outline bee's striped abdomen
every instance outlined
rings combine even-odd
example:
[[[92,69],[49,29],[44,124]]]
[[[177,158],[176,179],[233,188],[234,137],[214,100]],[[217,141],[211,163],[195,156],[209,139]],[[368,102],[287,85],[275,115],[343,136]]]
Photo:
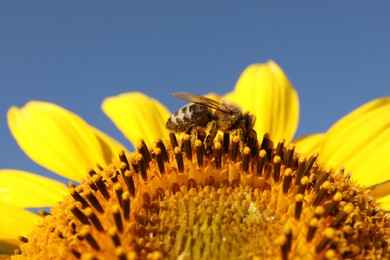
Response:
[[[202,127],[206,126],[208,122],[212,120],[212,116],[210,108],[203,105],[197,104],[192,104],[185,106],[180,109],[171,115],[166,124],[167,129],[177,132],[186,132],[190,127],[194,125]]]
[[[193,118],[192,117],[191,111],[193,110],[192,107],[193,106],[186,106],[184,107],[183,107],[171,115],[170,119],[172,122],[173,123],[178,123],[182,122],[189,121]]]

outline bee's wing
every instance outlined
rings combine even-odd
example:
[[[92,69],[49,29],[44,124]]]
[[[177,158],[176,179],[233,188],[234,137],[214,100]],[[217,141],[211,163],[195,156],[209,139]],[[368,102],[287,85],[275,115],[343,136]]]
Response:
[[[212,99],[206,97],[191,93],[185,92],[180,92],[178,93],[173,93],[173,97],[174,96],[178,98],[189,102],[198,104],[206,106],[220,111],[225,113],[229,113],[232,111],[222,106],[221,105],[220,103]]]

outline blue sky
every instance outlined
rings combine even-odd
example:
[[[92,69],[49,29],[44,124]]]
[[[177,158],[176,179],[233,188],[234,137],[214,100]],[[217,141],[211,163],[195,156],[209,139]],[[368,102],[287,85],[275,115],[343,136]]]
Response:
[[[1,1],[0,6],[0,133],[1,139],[0,168],[15,168],[48,175],[49,173],[26,157],[16,144],[7,127],[6,112],[11,105],[21,106],[30,100],[42,100],[56,103],[82,116],[86,121],[108,133],[129,147],[131,146],[100,110],[101,101],[106,97],[129,91],[141,91],[160,100],[173,111],[184,103],[171,96],[171,92],[188,91],[199,93],[215,92],[222,94],[231,90],[242,70],[249,64],[273,59],[282,67],[299,93],[301,113],[297,136],[325,131],[339,118],[368,101],[383,96],[390,96],[390,15],[390,2],[379,1],[374,4],[362,1],[328,1],[324,3],[302,1],[300,5],[291,2],[241,1],[197,1],[189,4],[181,1]]]

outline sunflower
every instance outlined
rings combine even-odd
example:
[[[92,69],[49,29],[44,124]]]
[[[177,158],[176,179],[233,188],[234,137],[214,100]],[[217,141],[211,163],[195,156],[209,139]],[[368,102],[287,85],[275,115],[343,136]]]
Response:
[[[389,148],[388,133],[390,99],[385,98],[374,100],[341,119],[325,133],[301,138],[292,142],[298,124],[299,110],[298,95],[283,72],[274,62],[251,65],[243,72],[233,92],[222,97],[240,105],[244,111],[251,111],[257,118],[254,129],[258,134],[258,140],[249,140],[242,151],[239,147],[240,139],[233,135],[217,135],[211,153],[206,152],[200,140],[192,140],[192,136],[169,133],[164,126],[170,112],[155,100],[140,93],[130,93],[108,98],[103,102],[102,109],[134,145],[137,151],[131,153],[110,137],[88,124],[78,116],[56,105],[43,102],[31,102],[21,109],[12,106],[8,114],[9,127],[19,145],[30,158],[48,169],[73,181],[67,187],[61,183],[30,173],[14,170],[4,170],[0,172],[2,222],[0,240],[6,253],[17,244],[22,243],[15,253],[14,258],[50,258],[121,259],[210,258],[219,259],[288,257],[327,258],[370,256],[389,257],[389,226],[387,214],[380,208],[390,208],[386,173],[389,168],[386,152]],[[23,208],[53,207],[50,213],[42,210],[40,217]],[[360,186],[372,188],[371,192]]]

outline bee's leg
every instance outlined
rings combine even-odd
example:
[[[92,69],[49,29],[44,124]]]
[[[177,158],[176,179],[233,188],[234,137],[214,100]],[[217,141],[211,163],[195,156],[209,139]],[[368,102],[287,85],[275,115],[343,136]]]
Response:
[[[193,133],[194,128],[195,124],[191,124],[185,132],[185,134],[189,134],[189,136],[192,132]]]
[[[257,139],[257,133],[252,129],[248,132],[245,134],[243,130],[244,129],[239,128],[237,130],[236,128],[236,133],[238,136],[240,141],[239,144],[239,148],[241,153],[243,153],[245,146],[249,147],[251,149],[251,153],[253,157],[257,152],[258,150]]]
[[[216,121],[214,120],[212,121],[210,121],[207,126],[207,133],[206,137],[204,141],[204,146],[207,153],[211,153],[212,151],[212,146],[214,139],[215,138],[218,131]]]
[[[246,139],[244,133],[241,128],[237,128],[236,130],[236,134],[238,135],[240,141],[239,142],[239,148],[241,153],[243,153],[244,148],[246,144],[246,140],[244,139]]]
[[[195,125],[197,124],[190,124],[188,128],[184,133],[189,135],[191,139],[191,142],[194,142],[198,136],[199,129],[200,128]]]

